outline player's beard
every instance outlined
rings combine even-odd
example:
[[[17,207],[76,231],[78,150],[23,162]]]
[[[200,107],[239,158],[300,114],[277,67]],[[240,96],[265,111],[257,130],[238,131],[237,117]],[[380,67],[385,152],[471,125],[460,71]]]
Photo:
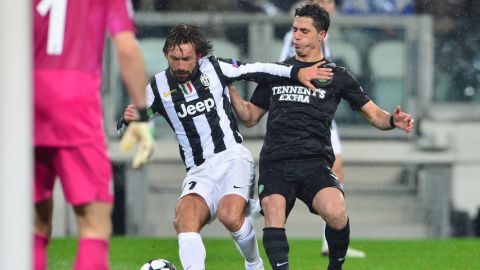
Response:
[[[173,71],[173,74],[178,82],[183,83],[188,81],[191,79],[198,69],[198,63],[193,70],[177,70]]]

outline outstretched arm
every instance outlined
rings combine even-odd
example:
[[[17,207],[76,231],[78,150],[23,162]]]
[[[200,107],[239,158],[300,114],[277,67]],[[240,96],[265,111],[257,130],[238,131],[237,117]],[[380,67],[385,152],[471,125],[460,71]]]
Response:
[[[317,88],[310,82],[315,79],[322,80],[328,80],[332,78],[333,72],[331,68],[327,67],[319,67],[326,62],[320,62],[309,67],[300,68],[299,66],[294,66],[277,63],[243,63],[230,59],[221,59],[209,58],[212,63],[218,62],[218,66],[224,78],[228,82],[232,82],[238,80],[245,80],[259,82],[266,78],[274,79],[289,78],[300,81],[304,85],[314,92]]]
[[[145,66],[142,53],[133,32],[121,32],[115,35],[113,39],[117,52],[117,57],[119,62],[120,70],[123,80],[124,81],[128,92],[134,104],[138,108],[146,108],[146,100],[145,87],[147,80]]]
[[[371,124],[373,126],[381,130],[390,130],[395,128],[399,128],[403,130],[407,133],[412,132],[414,124],[414,120],[411,115],[406,113],[401,110],[400,106],[397,106],[393,114],[388,113],[380,108],[374,103],[370,101],[360,108],[360,112],[364,118],[368,120]]]
[[[132,168],[138,168],[148,162],[153,151],[154,147],[153,138],[148,125],[148,117],[146,101],[145,85],[147,81],[144,60],[140,48],[133,32],[125,31],[114,35],[113,40],[117,50],[117,55],[120,67],[121,74],[127,88],[129,95],[138,109],[138,119],[129,125],[122,138],[120,146],[123,151],[128,151],[132,149],[134,145],[138,144],[139,146],[132,163]]]
[[[229,84],[228,87],[231,100],[233,108],[239,120],[247,127],[252,127],[256,125],[266,112],[267,111],[245,100],[241,97],[233,84]]]

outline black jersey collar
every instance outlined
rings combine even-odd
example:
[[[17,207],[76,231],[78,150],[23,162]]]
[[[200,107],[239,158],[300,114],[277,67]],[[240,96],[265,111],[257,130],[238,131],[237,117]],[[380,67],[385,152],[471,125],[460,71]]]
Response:
[[[323,58],[321,60],[312,62],[308,62],[300,61],[295,58],[295,56],[289,58],[284,61],[284,63],[298,66],[302,67],[306,67],[311,66],[322,61],[325,61],[325,65],[335,64],[333,62],[327,59]]]

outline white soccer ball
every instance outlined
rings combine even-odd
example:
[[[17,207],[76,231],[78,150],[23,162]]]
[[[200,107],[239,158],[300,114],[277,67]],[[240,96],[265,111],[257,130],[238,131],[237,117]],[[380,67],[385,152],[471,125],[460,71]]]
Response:
[[[154,259],[156,260],[152,260],[144,264],[140,269],[141,270],[176,270],[175,266],[173,264],[166,260],[162,259]]]

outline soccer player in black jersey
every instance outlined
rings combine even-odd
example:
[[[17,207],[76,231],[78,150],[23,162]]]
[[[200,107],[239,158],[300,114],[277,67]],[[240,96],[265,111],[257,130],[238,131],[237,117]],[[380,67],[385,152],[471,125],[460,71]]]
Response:
[[[256,125],[261,117],[268,111],[267,129],[260,157],[259,196],[265,219],[265,225],[263,237],[263,244],[273,270],[282,270],[289,269],[288,253],[289,247],[284,227],[287,218],[297,198],[303,201],[313,214],[320,215],[327,223],[325,233],[329,246],[329,263],[328,270],[341,270],[349,244],[349,222],[345,209],[344,195],[339,182],[331,167],[335,159],[330,140],[330,128],[334,114],[341,99],[346,99],[352,108],[356,110],[375,127],[381,130],[399,128],[407,132],[412,132],[414,121],[410,115],[401,111],[398,106],[392,115],[376,106],[363,91],[354,76],[345,68],[337,67],[331,62],[325,60],[321,49],[322,43],[330,24],[328,13],[317,4],[307,4],[296,9],[293,25],[293,40],[296,56],[286,60],[285,63],[310,66],[324,60],[333,70],[333,79],[326,81],[317,81],[317,87],[314,93],[294,80],[288,79],[277,81],[264,80],[258,85],[249,103],[244,101],[231,86],[230,93],[233,105],[238,117],[248,127]]]
[[[341,142],[338,129],[334,118],[330,129],[331,137],[331,144],[335,157],[335,161],[332,167],[333,172],[335,173],[343,188],[344,188],[345,178],[343,159]],[[283,42],[283,47],[278,61],[283,61],[291,57],[295,56],[296,52],[293,46],[293,29],[291,29],[284,35]],[[303,0],[294,4],[291,14],[293,14],[296,8],[301,5],[309,3],[312,4],[317,4],[325,9],[329,14],[330,18],[335,14],[336,8],[335,0]],[[332,59],[332,53],[331,48],[327,34],[323,40],[322,45],[322,51],[325,59]],[[350,246],[347,251],[346,257],[364,258],[367,254],[361,250],[355,249]],[[321,254],[324,256],[328,256],[328,245],[324,233],[326,224],[322,221],[323,229]]]
[[[291,66],[279,64],[245,63],[230,59],[222,59],[211,56],[207,57],[212,50],[212,45],[204,36],[199,27],[191,24],[179,24],[171,29],[166,39],[163,49],[164,54],[168,61],[168,68],[152,77],[147,87],[147,104],[153,113],[163,116],[177,136],[181,156],[187,168],[187,174],[182,186],[182,193],[176,205],[174,226],[178,234],[179,252],[180,260],[184,269],[197,270],[204,270],[206,253],[200,233],[201,229],[216,218],[230,231],[231,235],[245,259],[245,270],[264,270],[263,263],[259,255],[255,233],[252,223],[244,217],[247,203],[252,195],[255,171],[253,158],[248,150],[242,145],[243,139],[239,132],[235,118],[232,111],[227,83],[240,79],[258,81],[263,78],[274,80],[295,77],[315,89],[310,82],[313,78],[331,78],[331,69],[312,67],[299,69]],[[119,125],[120,129],[128,123],[138,118],[133,106],[128,106]]]

